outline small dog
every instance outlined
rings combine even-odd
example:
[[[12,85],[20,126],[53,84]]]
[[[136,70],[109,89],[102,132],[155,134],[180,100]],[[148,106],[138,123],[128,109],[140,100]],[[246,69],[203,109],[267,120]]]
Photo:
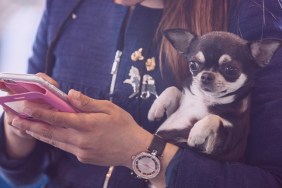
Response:
[[[183,29],[171,29],[164,32],[166,37],[173,47],[187,59],[189,67],[190,76],[183,81],[183,87],[182,91],[174,87],[167,88],[154,102],[148,114],[148,119],[152,121],[161,118],[166,114],[168,118],[157,131],[157,134],[161,136],[168,141],[181,146],[190,147],[221,160],[236,161],[243,160],[249,129],[249,99],[251,90],[254,83],[254,78],[256,70],[267,65],[275,52],[281,46],[281,41],[274,39],[267,39],[256,42],[248,42],[233,34],[226,32],[212,32],[199,37]]]

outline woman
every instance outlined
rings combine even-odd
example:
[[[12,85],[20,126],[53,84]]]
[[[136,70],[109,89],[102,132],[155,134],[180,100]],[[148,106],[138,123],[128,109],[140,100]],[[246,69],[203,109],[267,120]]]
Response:
[[[160,123],[148,123],[146,116],[149,108],[156,95],[169,86],[177,84],[172,79],[171,72],[180,72],[177,82],[187,72],[177,64],[178,58],[165,42],[160,46],[162,61],[169,64],[170,69],[163,63],[163,81],[160,73],[157,47],[154,39],[160,40],[160,32],[165,29],[178,27],[187,28],[198,34],[202,34],[214,30],[229,30],[249,40],[259,39],[263,37],[281,37],[281,9],[278,1],[272,0],[267,1],[249,0],[232,3],[222,0],[208,2],[204,1],[173,0],[165,2],[164,7],[161,1],[152,0],[138,1],[115,1],[124,5],[136,5],[133,10],[107,1],[71,1],[67,4],[61,1],[49,1],[39,29],[33,56],[30,61],[29,73],[43,72],[46,65],[45,58],[47,58],[47,71],[66,93],[70,89],[79,90],[90,98],[74,90],[70,91],[68,97],[71,103],[84,113],[72,114],[57,112],[36,107],[25,109],[26,113],[47,123],[32,122],[11,116],[7,111],[5,115],[5,133],[2,129],[1,163],[2,171],[10,181],[16,185],[32,182],[44,172],[48,175],[50,180],[45,187],[146,187],[149,183],[131,174],[132,170],[139,172],[132,165],[132,157],[137,160],[136,155],[145,152],[149,153],[146,148],[157,148],[157,154],[162,153],[162,157],[159,157],[161,170],[152,172],[156,177],[148,180],[159,187],[202,187],[280,187],[282,174],[281,130],[278,126],[281,121],[281,88],[277,87],[280,75],[282,52],[278,51],[272,61],[270,66],[260,73],[253,97],[252,127],[246,154],[246,163],[232,163],[215,161],[188,149],[180,149],[175,145],[163,143],[152,135]],[[149,69],[144,62],[154,57],[157,67]],[[54,83],[48,76],[39,75]],[[112,70],[113,57],[117,54],[114,65]],[[117,166],[110,170],[104,166]],[[146,165],[141,171],[149,169]],[[113,103],[106,100],[111,99]]]

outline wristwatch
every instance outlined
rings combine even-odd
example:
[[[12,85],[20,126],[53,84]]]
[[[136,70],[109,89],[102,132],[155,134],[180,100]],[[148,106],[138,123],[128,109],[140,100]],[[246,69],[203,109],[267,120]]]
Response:
[[[146,180],[151,179],[157,176],[161,170],[161,166],[160,159],[163,153],[166,143],[161,137],[155,134],[149,147],[148,146],[148,151],[145,151],[140,153],[135,156],[133,156],[132,167],[134,172],[137,176],[139,178],[148,179]]]

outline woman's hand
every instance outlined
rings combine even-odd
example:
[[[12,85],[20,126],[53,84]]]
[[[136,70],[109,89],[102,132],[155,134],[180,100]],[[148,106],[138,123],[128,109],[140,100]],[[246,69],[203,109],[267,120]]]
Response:
[[[23,130],[16,128],[12,123],[15,118],[17,118],[18,117],[7,108],[4,108],[4,129],[6,137],[6,143],[7,153],[10,158],[21,158],[29,154],[30,152],[33,148],[35,144],[35,139],[29,135]],[[39,106],[42,108],[51,108],[48,105],[40,103],[34,103],[26,101],[19,104],[23,106],[28,106],[31,108],[35,106]],[[36,75],[48,81],[52,84],[56,86],[58,85],[53,79],[46,75],[42,73],[41,73],[36,74]],[[7,88],[3,83],[0,83],[0,90],[6,91],[9,95],[14,93],[11,89]]]
[[[13,120],[13,125],[37,139],[52,145],[63,150],[71,153],[76,156],[80,162],[108,166],[113,166],[122,165],[132,169],[132,156],[146,150],[150,144],[153,136],[148,132],[140,127],[134,120],[131,115],[119,107],[108,101],[98,100],[92,99],[72,89],[68,95],[69,102],[83,112],[79,113],[72,113],[56,112],[51,110],[39,108],[29,108],[23,109],[27,114],[46,123],[38,122],[31,122],[27,120],[18,118]],[[159,175],[150,182],[158,187],[165,187],[165,172],[168,165],[178,149],[179,148],[171,144],[167,144],[163,153],[163,156],[161,160],[162,168]]]
[[[33,122],[18,118],[13,120],[12,124],[37,139],[52,145],[75,155],[80,162],[103,165],[122,165],[131,167],[131,157],[141,151],[146,151],[146,147],[150,144],[152,137],[150,133],[139,127],[130,114],[109,101],[98,100],[92,99],[76,91],[72,90],[68,94],[69,102],[84,113],[71,113],[57,112],[47,109],[39,108],[35,107],[31,108],[25,108],[23,112],[36,119],[46,122],[47,123]]]

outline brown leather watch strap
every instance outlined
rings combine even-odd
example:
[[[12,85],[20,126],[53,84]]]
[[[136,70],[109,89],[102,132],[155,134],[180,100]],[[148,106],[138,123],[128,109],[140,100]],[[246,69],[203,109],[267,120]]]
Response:
[[[148,149],[151,153],[156,155],[157,157],[161,157],[163,153],[164,149],[166,145],[166,141],[161,137],[155,134],[154,135],[152,141],[149,147],[148,148]]]

